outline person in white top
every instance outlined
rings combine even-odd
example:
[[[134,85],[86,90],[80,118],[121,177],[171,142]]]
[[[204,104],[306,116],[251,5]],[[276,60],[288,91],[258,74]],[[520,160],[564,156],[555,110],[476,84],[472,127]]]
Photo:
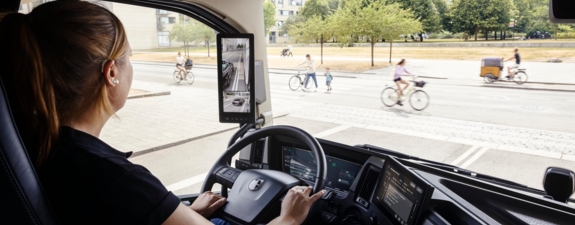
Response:
[[[316,77],[314,59],[313,61],[308,53],[306,56],[306,60],[298,65],[299,66],[301,67],[302,66],[306,68],[306,77],[304,87],[305,88],[301,90],[305,90],[307,87],[308,82],[310,77],[313,78],[315,85],[316,90],[318,87],[317,81]]]
[[[293,57],[292,51],[292,47],[291,44],[288,44],[288,54],[292,56]]]
[[[187,72],[185,68],[184,67],[185,58],[181,55],[181,52],[178,52],[178,56],[176,58],[177,62],[176,66],[179,71],[180,79],[186,79]]]

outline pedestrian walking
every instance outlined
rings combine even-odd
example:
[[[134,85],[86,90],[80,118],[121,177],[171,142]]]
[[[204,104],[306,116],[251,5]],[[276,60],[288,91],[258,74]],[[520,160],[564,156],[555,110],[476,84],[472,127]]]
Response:
[[[308,90],[307,85],[309,81],[309,78],[313,78],[313,79],[315,86],[314,92],[317,91],[318,85],[316,77],[316,74],[314,60],[312,60],[310,55],[308,54],[306,54],[306,60],[299,64],[298,66],[302,66],[306,68],[306,77],[304,87],[302,90],[304,90],[304,92],[307,88]]]
[[[326,81],[327,91],[331,91],[332,90],[331,83],[333,79],[333,77],[330,72],[330,68],[328,67],[326,67],[326,71],[325,75],[326,77]]]

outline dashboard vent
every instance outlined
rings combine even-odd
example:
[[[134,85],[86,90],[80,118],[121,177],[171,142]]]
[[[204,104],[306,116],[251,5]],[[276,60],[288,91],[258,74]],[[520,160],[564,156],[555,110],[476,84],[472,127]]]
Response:
[[[254,145],[252,153],[253,153],[252,164],[259,164],[261,165],[263,161],[264,150],[265,146],[265,138],[263,138],[259,140],[255,142],[254,141]]]
[[[367,208],[368,204],[367,203],[370,199],[371,195],[373,192],[379,176],[380,171],[376,169],[370,166],[362,182],[358,197],[356,201],[360,203],[365,207]]]

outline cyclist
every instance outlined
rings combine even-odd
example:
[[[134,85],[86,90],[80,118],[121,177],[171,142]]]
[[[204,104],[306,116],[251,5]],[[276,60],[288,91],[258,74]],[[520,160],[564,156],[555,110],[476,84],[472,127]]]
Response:
[[[314,84],[315,84],[315,88],[314,91],[317,91],[318,86],[316,77],[316,73],[315,69],[314,60],[312,60],[310,55],[308,54],[306,54],[306,60],[298,65],[299,66],[305,65],[306,66],[303,66],[307,68],[305,81],[304,88],[301,90],[305,90],[307,87],[308,82],[310,77],[313,78]]]
[[[409,83],[405,80],[401,79],[401,76],[406,74],[411,75],[413,75],[404,67],[406,63],[405,59],[402,59],[401,61],[396,64],[394,74],[393,81],[396,83],[398,92],[398,99],[397,104],[401,106],[403,106],[402,101],[401,103],[402,94],[403,90],[407,89],[409,87]],[[405,88],[401,88],[401,84],[405,84]]]
[[[181,52],[178,52],[178,56],[176,58],[177,63],[176,66],[179,71],[180,76],[180,80],[186,79],[187,73],[186,69],[182,66],[184,66],[185,59],[181,54]]]
[[[516,46],[514,49],[514,55],[511,57],[505,60],[504,61],[504,62],[509,61],[515,59],[515,64],[513,65],[508,66],[508,75],[505,77],[509,78],[513,78],[514,76],[514,74],[510,71],[513,69],[518,69],[520,65],[521,60],[520,56],[518,52],[518,48]]]

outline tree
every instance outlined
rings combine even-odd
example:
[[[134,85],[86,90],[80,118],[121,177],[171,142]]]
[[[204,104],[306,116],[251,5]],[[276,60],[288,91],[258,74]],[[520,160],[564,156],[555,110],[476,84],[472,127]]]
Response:
[[[270,1],[272,0],[264,0],[263,6],[264,12],[264,24],[265,32],[266,36],[269,32],[269,29],[276,24],[275,13],[276,15],[276,9],[275,5]]]
[[[305,20],[306,20],[319,15],[323,21],[331,12],[330,9],[328,2],[328,0],[307,0],[304,5],[301,9],[299,13],[303,18]]]
[[[171,40],[175,40],[179,42],[183,42],[184,44],[186,57],[189,58],[189,46],[188,48],[189,43],[194,41],[193,29],[192,25],[188,22],[184,22],[182,18],[177,24],[175,24],[169,34],[169,39]]]
[[[291,27],[296,24],[305,21],[303,17],[298,14],[299,15],[290,15],[279,28],[280,35],[285,34],[285,33],[290,34]]]
[[[398,4],[392,4],[386,5],[385,1],[372,1],[365,5],[365,0],[348,0],[343,8],[337,10],[333,16],[334,26],[334,34],[339,42],[345,44],[350,44],[354,42],[353,36],[357,36],[366,37],[369,41],[371,45],[371,65],[374,66],[374,48],[376,41],[382,37],[391,41],[403,34],[421,31],[422,27],[421,23],[414,18],[413,13],[407,10],[401,9]],[[390,63],[391,61],[391,44],[390,46]]]
[[[422,24],[424,31],[431,32],[436,32],[442,30],[441,22],[442,19],[438,10],[433,0],[389,0],[388,3],[398,3],[402,9],[408,9],[412,11],[415,16]]]
[[[319,41],[321,50],[320,61],[323,65],[323,44],[329,39],[333,36],[332,17],[328,16],[325,20],[319,14],[308,19],[304,22],[299,22],[293,25],[290,29],[289,35],[293,37],[295,41],[302,42],[314,42]]]
[[[207,45],[208,51],[208,57],[210,57],[210,42],[214,41],[216,36],[216,32],[211,28],[200,22],[193,20],[191,23],[193,34],[192,38],[194,42],[202,42]]]
[[[479,30],[485,30],[486,34],[490,30],[504,29],[507,25],[512,14],[511,14],[515,8],[510,0],[455,0],[452,11],[450,16],[453,23],[453,30],[457,32],[463,32],[470,35],[474,35],[476,41]]]

